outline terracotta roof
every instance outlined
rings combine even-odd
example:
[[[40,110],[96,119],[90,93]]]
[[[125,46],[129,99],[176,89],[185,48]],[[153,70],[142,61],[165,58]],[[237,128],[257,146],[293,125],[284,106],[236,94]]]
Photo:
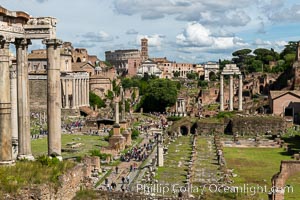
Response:
[[[44,50],[35,50],[33,51],[28,55],[28,59],[47,59],[47,55],[46,50],[42,51]]]
[[[90,65],[92,67],[94,66],[87,62],[78,62],[76,63],[72,63],[72,71],[78,71],[76,72],[84,71],[86,70],[82,69],[85,65]]]
[[[294,90],[284,90],[280,91],[270,91],[270,95],[271,99],[275,99],[280,97],[288,93],[293,94],[299,97],[300,99],[300,91]]]

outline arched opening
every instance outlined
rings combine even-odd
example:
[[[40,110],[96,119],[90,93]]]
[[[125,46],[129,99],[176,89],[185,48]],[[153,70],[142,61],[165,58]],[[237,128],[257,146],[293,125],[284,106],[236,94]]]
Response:
[[[180,133],[183,135],[188,135],[188,128],[185,126],[181,126],[180,129]]]
[[[76,61],[77,63],[82,61],[81,60],[79,57],[78,57]]]
[[[209,71],[209,80],[211,81],[215,81],[216,79],[217,78],[215,73],[211,71],[210,73]]]

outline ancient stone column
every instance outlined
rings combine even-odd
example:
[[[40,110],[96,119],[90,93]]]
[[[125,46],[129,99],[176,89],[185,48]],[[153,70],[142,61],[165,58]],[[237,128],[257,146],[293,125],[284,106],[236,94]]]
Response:
[[[82,79],[82,84],[83,92],[82,96],[83,100],[83,105],[86,106],[86,88],[85,79]]]
[[[12,158],[13,160],[17,159],[18,149],[18,121],[17,102],[17,84],[16,73],[16,69],[11,68],[10,71],[10,83],[11,107],[11,122],[12,140]]]
[[[119,101],[116,101],[115,104],[115,123],[118,124],[119,124]]]
[[[65,102],[66,100],[65,107],[67,109],[69,109],[69,101],[68,86],[68,79],[65,79]]]
[[[82,78],[79,79],[79,85],[78,83],[79,89],[78,87],[79,93],[78,91],[79,95],[79,106],[82,106]]]
[[[73,77],[72,82],[72,109],[75,109],[76,107],[76,102],[75,104],[76,100],[76,96],[75,81],[75,77]]]
[[[229,111],[233,111],[233,75],[230,75],[230,79],[229,90]]]
[[[242,104],[243,98],[242,100],[243,96],[242,98],[243,84],[242,75],[239,75],[239,91],[238,106],[238,110],[241,111],[243,110],[242,105]]]
[[[220,75],[220,111],[224,111],[224,76],[222,75]]]
[[[11,105],[10,90],[9,67],[9,43],[1,39],[0,48],[0,95],[0,148],[0,164],[10,164],[13,162],[12,159],[12,146],[11,123]]]
[[[87,94],[87,105],[89,106],[90,105],[89,100],[89,89],[90,91],[89,86],[89,79],[87,79],[87,84],[86,82],[87,89],[86,93],[87,92],[86,96]]]
[[[47,50],[48,64],[47,93],[47,104],[48,126],[48,156],[55,156],[61,159],[61,96],[60,73],[60,46],[62,43],[62,41],[57,39],[46,39],[42,42],[46,44]]]
[[[17,71],[17,90],[18,112],[18,145],[19,143],[18,150],[18,159],[25,159],[32,160],[34,159],[31,152],[31,145],[30,122],[30,109],[29,90],[28,71],[27,48],[30,43],[30,40],[22,39],[18,39],[15,43],[16,47]]]
[[[78,83],[79,85],[78,78],[76,78],[75,81],[75,107],[78,108],[79,106],[79,92],[78,94],[79,88],[78,90],[79,86]]]

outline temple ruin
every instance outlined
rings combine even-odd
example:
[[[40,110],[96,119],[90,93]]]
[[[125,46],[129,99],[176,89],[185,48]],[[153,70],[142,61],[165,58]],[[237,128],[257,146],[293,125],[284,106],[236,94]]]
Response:
[[[14,162],[13,153],[13,147],[18,146],[18,151],[17,158],[30,160],[34,159],[31,152],[30,119],[28,71],[28,64],[27,51],[31,41],[36,39],[41,40],[46,46],[48,59],[47,64],[48,77],[47,80],[47,91],[48,143],[48,155],[61,157],[61,120],[60,65],[60,46],[63,42],[56,38],[56,26],[57,20],[52,17],[42,17],[34,18],[22,11],[10,11],[0,6],[0,77],[0,110],[0,147],[1,145],[0,160],[0,164],[10,164]],[[10,69],[9,56],[10,58],[9,48],[10,44],[15,45],[16,51],[16,58],[17,62],[16,71]],[[16,131],[15,127],[17,127],[18,137],[16,138]],[[17,95],[17,101],[14,99]],[[12,133],[14,134],[12,139]]]

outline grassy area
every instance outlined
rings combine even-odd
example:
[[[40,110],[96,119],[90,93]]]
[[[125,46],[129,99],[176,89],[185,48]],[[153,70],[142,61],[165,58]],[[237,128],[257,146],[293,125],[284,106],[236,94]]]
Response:
[[[234,169],[234,173],[238,175],[234,180],[234,186],[242,186],[247,183],[250,186],[255,186],[257,185],[271,187],[271,180],[272,176],[280,170],[280,166],[281,160],[288,160],[292,159],[282,149],[264,148],[225,148],[224,153],[227,163],[228,169]],[[299,199],[300,193],[300,177],[296,175],[290,178],[285,184],[293,186],[294,192],[286,195],[284,199]],[[254,195],[253,198],[256,199],[268,199],[266,193],[261,193],[258,195]],[[238,195],[235,199],[243,199],[250,198],[244,195]]]
[[[21,188],[28,187],[34,187],[35,184],[49,184],[50,187],[55,187],[59,186],[58,177],[71,168],[76,164],[70,161],[65,161],[61,162],[55,159],[49,160],[49,158],[42,158],[37,160],[39,161],[31,162],[27,161],[17,162],[15,166],[0,167],[0,196],[4,197],[3,193],[8,193],[17,194]]]
[[[172,185],[179,184],[180,186],[184,186],[184,183],[186,179],[186,172],[188,168],[187,164],[185,163],[189,161],[189,158],[191,154],[192,147],[191,146],[191,141],[190,143],[191,138],[187,136],[183,136],[179,138],[174,142],[169,145],[168,154],[165,156],[164,161],[164,166],[162,167],[158,167],[158,170],[155,179],[159,180],[158,181],[158,184],[168,185]]]
[[[67,144],[73,142],[78,143],[82,143],[82,146],[79,147],[77,152],[63,152],[62,155],[64,158],[71,157],[87,155],[89,155],[89,151],[94,149],[98,149],[103,146],[108,146],[108,142],[104,141],[103,137],[96,136],[80,135],[76,135],[72,134],[72,135],[63,134],[62,137],[62,149],[70,149],[70,147],[67,147]],[[32,152],[34,156],[45,155],[47,154],[47,138],[41,138],[43,139],[32,140]]]

